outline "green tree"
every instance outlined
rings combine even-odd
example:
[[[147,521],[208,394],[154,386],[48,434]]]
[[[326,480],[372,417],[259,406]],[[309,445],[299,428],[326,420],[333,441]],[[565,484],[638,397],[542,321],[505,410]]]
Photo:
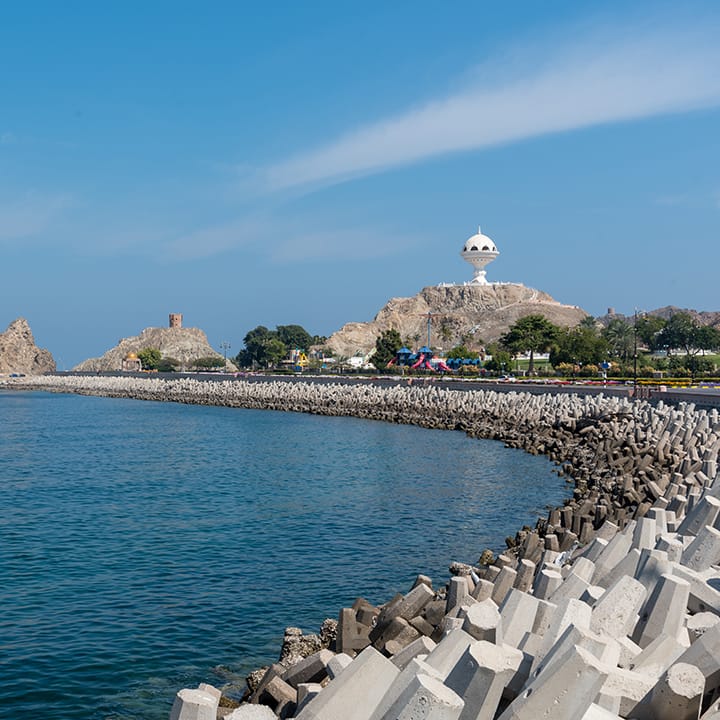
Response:
[[[588,365],[595,364],[604,361],[608,354],[608,342],[599,335],[596,328],[579,325],[571,328],[560,328],[550,352],[550,362],[556,369],[560,363]]]
[[[291,325],[279,325],[275,330],[271,330],[264,326],[260,325],[249,331],[243,339],[244,347],[234,359],[236,365],[240,367],[252,367],[257,365],[269,367],[276,364],[288,355],[290,351],[297,348],[307,352],[312,345],[320,345],[326,341],[326,337],[317,335],[312,336],[300,325],[295,324]]]
[[[288,355],[288,350],[284,343],[277,338],[271,338],[265,343],[262,358],[262,362],[268,367],[273,367],[276,365]]]
[[[525,316],[519,319],[499,341],[514,354],[529,352],[529,361],[528,372],[532,375],[534,371],[534,353],[546,351],[550,348],[558,332],[559,328],[540,314]]]
[[[243,341],[246,350],[251,361],[257,362],[259,364],[263,364],[265,346],[271,339],[276,338],[276,334],[264,326],[260,325],[249,331],[245,336]]]
[[[160,349],[149,347],[147,347],[137,352],[137,355],[142,364],[142,368],[148,370],[157,370],[162,359],[162,355]]]
[[[659,337],[667,322],[661,317],[653,315],[644,315],[636,319],[635,326],[639,338],[646,347],[652,352],[660,349],[659,344]]]
[[[700,349],[706,351],[717,351],[720,347],[720,329],[706,325],[702,325],[697,328],[695,340]]]
[[[690,370],[693,378],[698,369],[697,355],[706,350],[717,350],[720,346],[720,331],[712,327],[700,324],[688,313],[679,312],[672,315],[659,335],[658,344],[670,354],[670,350],[676,348],[684,350],[685,354],[685,365]]]
[[[300,325],[278,325],[276,329],[276,337],[289,349],[299,349],[307,351],[314,342],[314,338]]]
[[[597,322],[593,316],[587,315],[580,321],[579,325],[586,328],[594,330],[598,329],[597,328]]]
[[[446,356],[449,359],[465,359],[463,358],[472,359],[478,359],[478,353],[470,350],[464,344],[456,346],[449,351]]]
[[[688,356],[694,347],[696,332],[698,325],[689,313],[679,312],[672,315],[668,320],[660,334],[658,341],[659,345],[668,351],[668,355],[671,349],[684,349]]]
[[[510,353],[496,345],[493,350],[491,359],[485,362],[484,367],[491,372],[509,372],[512,367],[512,357]]]
[[[213,356],[205,356],[207,357],[196,358],[191,364],[191,366],[197,369],[205,369],[209,370],[225,366],[225,362],[223,357]]]
[[[612,318],[607,327],[602,330],[601,334],[607,342],[611,356],[622,359],[625,362],[634,355],[636,338],[635,329],[632,324],[621,318]]]
[[[177,359],[169,357],[163,357],[158,364],[157,370],[161,372],[176,372],[181,363]]]
[[[239,368],[249,368],[252,366],[253,362],[247,350],[243,348],[238,353],[235,357],[232,358],[233,363]]]
[[[370,360],[377,370],[384,370],[390,361],[396,357],[397,352],[402,346],[401,336],[397,330],[391,328],[382,332],[380,336],[376,339],[375,348],[375,352]]]
[[[244,349],[236,356],[235,361],[238,366],[245,367],[252,367],[258,365],[262,367],[270,367],[288,354],[288,348],[278,337],[277,331],[273,331],[264,326],[260,325],[248,332],[244,338]]]

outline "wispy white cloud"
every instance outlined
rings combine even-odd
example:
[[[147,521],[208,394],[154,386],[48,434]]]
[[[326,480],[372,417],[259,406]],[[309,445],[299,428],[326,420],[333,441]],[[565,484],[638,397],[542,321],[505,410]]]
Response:
[[[260,243],[263,239],[267,238],[269,229],[266,221],[262,220],[242,218],[201,228],[188,233],[181,234],[166,241],[162,246],[163,256],[168,260],[184,260],[208,257],[244,246],[252,246]]]
[[[367,260],[392,255],[402,251],[411,245],[410,239],[382,229],[358,228],[331,230],[305,231],[298,233],[289,233],[278,243],[272,247],[271,256],[275,262],[284,262],[330,260]]]
[[[269,258],[273,262],[278,264],[328,260],[363,260],[386,256],[403,250],[411,244],[411,239],[383,229],[360,227],[330,229],[309,227],[307,221],[296,227],[289,219],[267,215],[262,217],[244,218],[200,229],[168,241],[162,245],[162,254],[168,261],[200,259],[243,248]]]
[[[674,208],[688,208],[695,209],[720,208],[720,191],[712,189],[713,190],[696,190],[672,193],[657,196],[653,199],[657,205]]]
[[[56,223],[65,211],[74,205],[74,199],[69,194],[54,193],[28,192],[20,196],[4,200],[0,198],[0,241],[21,240],[29,239],[44,233]]]
[[[261,173],[267,188],[274,190],[335,183],[449,153],[473,150],[547,134],[670,113],[683,112],[720,105],[720,45],[715,41],[717,28],[706,27],[699,31],[625,28],[582,38],[553,48],[527,53],[510,63],[507,57],[477,69],[471,82],[458,92],[426,102],[405,112],[356,129],[320,147],[303,152],[265,168]]]

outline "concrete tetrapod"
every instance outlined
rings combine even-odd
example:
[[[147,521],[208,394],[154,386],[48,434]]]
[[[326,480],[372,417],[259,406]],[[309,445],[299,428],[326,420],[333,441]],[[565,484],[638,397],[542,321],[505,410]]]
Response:
[[[442,682],[443,677],[437,670],[418,658],[413,658],[394,680],[382,699],[373,712],[368,720],[384,720],[387,716],[390,709],[396,703],[399,698],[415,680],[418,675],[424,675],[432,677]]]
[[[720,562],[720,531],[714,527],[710,526],[703,526],[698,532],[697,536],[685,550],[682,556],[682,564],[692,570],[699,571],[706,570],[712,565]]]
[[[276,720],[277,716],[268,706],[246,704],[223,716],[223,720]]]
[[[519,667],[523,659],[522,652],[507,646],[499,646],[483,641],[477,641],[467,649],[446,679],[445,684],[463,698],[465,705],[458,720],[492,720],[495,716],[501,700],[503,690]]]
[[[704,676],[698,668],[684,663],[678,663],[670,667],[659,683],[655,685],[646,698],[633,709],[633,716],[638,720],[697,720],[700,714],[704,685]]]
[[[687,581],[669,574],[664,574],[656,585],[641,612],[640,620],[637,624],[634,632],[633,639],[640,647],[645,648],[654,640],[664,634],[675,638],[683,627],[689,596],[690,585]]]
[[[588,651],[578,647],[573,647],[565,655],[558,659],[536,678],[510,705],[500,716],[499,720],[532,720],[536,718],[551,718],[555,720],[577,720],[585,713],[600,690],[607,676],[607,672],[603,667]]]
[[[501,633],[501,626],[502,622],[500,613],[497,606],[493,600],[488,598],[469,607],[463,622],[462,630],[476,640],[485,640],[491,642],[495,642]]]
[[[318,696],[309,702],[297,716],[298,720],[336,720],[341,717],[345,720],[368,720],[399,672],[396,666],[372,647],[368,647],[359,654],[347,668],[334,680],[329,683]]]
[[[386,714],[384,720],[458,720],[464,704],[462,699],[438,679],[422,674],[415,676],[410,684],[404,691]]]
[[[182,689],[176,695],[170,715],[170,720],[216,720],[216,714],[218,706],[218,698],[215,694],[199,689]]]

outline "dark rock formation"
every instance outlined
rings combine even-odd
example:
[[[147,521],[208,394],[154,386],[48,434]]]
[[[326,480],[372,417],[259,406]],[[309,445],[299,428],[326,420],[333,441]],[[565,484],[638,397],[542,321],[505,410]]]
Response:
[[[10,324],[5,332],[0,334],[0,373],[21,373],[35,375],[55,371],[56,367],[55,361],[49,351],[37,347],[32,332],[28,323],[24,318],[19,318]]]

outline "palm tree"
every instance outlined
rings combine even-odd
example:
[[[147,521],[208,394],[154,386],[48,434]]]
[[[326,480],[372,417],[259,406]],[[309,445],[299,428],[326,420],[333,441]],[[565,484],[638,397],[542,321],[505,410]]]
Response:
[[[613,356],[621,359],[625,362],[634,355],[636,344],[636,340],[635,329],[632,324],[620,318],[613,318],[602,332],[603,337],[606,339],[610,347],[610,351]]]

